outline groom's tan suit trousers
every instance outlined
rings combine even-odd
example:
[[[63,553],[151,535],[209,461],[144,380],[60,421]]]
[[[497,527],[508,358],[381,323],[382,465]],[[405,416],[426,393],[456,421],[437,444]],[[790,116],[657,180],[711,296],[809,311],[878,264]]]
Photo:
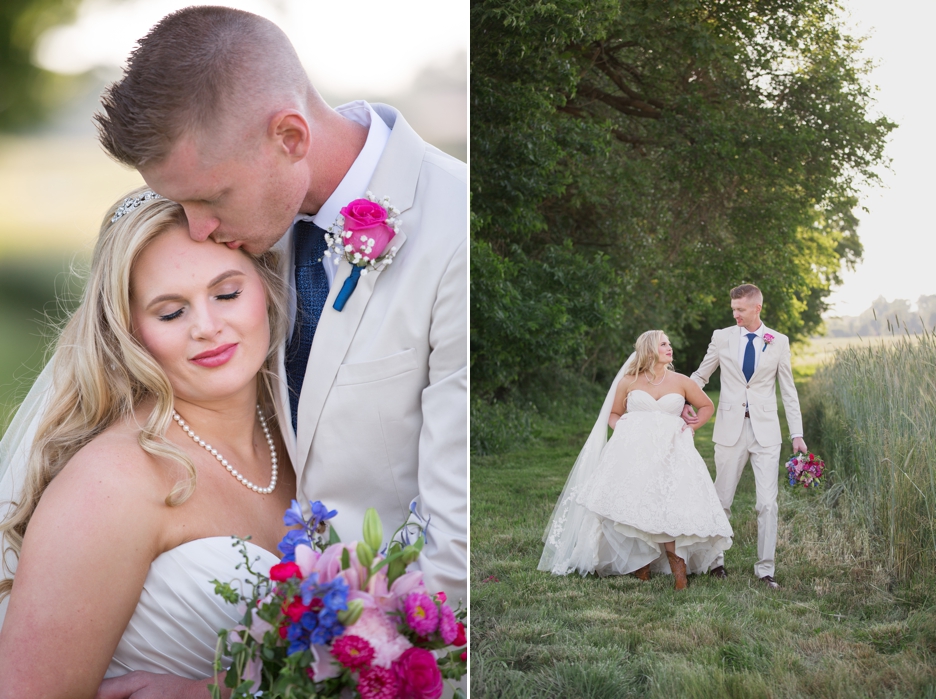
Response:
[[[791,368],[789,338],[765,327],[765,334],[773,335],[773,340],[762,348],[755,372],[749,381],[745,378],[738,358],[741,335],[737,326],[715,331],[700,368],[690,376],[700,387],[704,387],[717,367],[721,369],[721,386],[714,428],[716,474],[715,489],[729,519],[734,495],[745,465],[750,460],[755,478],[758,531],[758,560],[755,566],[756,577],[774,576],[778,517],[777,502],[779,461],[783,443],[779,421],[776,388],[779,383],[790,435],[803,435],[802,419]],[[712,566],[724,565],[724,559],[721,555]]]

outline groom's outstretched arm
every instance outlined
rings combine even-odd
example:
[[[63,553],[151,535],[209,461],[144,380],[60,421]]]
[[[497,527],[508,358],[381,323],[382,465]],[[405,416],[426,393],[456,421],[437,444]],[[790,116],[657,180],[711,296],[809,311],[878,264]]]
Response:
[[[424,520],[428,519],[427,544],[419,559],[419,565],[429,591],[445,590],[456,606],[459,599],[467,603],[467,325],[466,281],[467,277],[467,237],[454,254],[442,278],[433,308],[430,330],[429,384],[422,392],[423,423],[419,439],[418,462],[418,511]]]
[[[710,378],[719,365],[719,357],[714,332],[704,357],[699,367],[690,377],[699,387],[704,389]]]
[[[719,364],[719,361],[715,338],[715,332],[713,335],[702,362],[699,367],[690,377],[702,390],[707,383]],[[681,416],[686,423],[694,428],[700,421],[691,405],[687,403],[682,412]]]

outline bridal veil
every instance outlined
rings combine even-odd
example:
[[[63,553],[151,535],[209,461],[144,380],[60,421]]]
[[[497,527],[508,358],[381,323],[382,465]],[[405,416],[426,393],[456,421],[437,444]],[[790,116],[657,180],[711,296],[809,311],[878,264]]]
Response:
[[[25,482],[31,447],[44,411],[52,393],[54,368],[53,361],[49,362],[35,381],[0,442],[0,521],[6,520],[11,513]],[[17,563],[15,554],[7,548],[7,544],[4,539],[0,544],[2,551],[0,559],[0,579],[9,579],[13,577]],[[9,596],[0,603],[0,627],[2,627]]]
[[[577,569],[581,571],[594,570],[597,564],[597,550],[593,544],[593,537],[586,533],[596,531],[601,527],[599,517],[577,502],[577,497],[593,476],[600,462],[601,454],[608,441],[608,422],[618,384],[637,356],[633,352],[616,375],[607,394],[595,424],[571,471],[544,533],[543,539],[545,546],[537,569],[563,576]]]

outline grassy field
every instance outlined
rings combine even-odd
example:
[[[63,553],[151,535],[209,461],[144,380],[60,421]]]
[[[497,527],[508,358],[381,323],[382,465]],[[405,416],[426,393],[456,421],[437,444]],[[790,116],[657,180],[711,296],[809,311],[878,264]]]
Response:
[[[865,337],[814,337],[805,342],[794,347],[792,361],[794,368],[802,374],[810,375],[822,365],[830,363],[837,353],[845,349],[858,347],[873,348],[889,347],[905,338],[904,334]]]
[[[836,498],[823,493],[789,488],[781,478],[777,579],[784,589],[770,592],[753,578],[757,544],[753,478],[748,468],[742,478],[733,509],[734,544],[727,555],[728,581],[692,576],[686,593],[674,593],[670,576],[642,583],[631,577],[556,577],[536,570],[546,521],[591,424],[583,419],[552,425],[548,436],[520,452],[471,458],[471,598],[472,646],[471,689],[474,699],[485,697],[661,697],[830,697],[916,697],[936,699],[936,593],[926,585],[898,584],[884,566],[879,543],[868,534],[847,491]],[[714,476],[711,422],[695,439]]]
[[[803,399],[804,415],[818,439],[818,447],[836,467],[833,476],[839,487],[849,490],[861,505],[860,513],[865,525],[883,539],[887,565],[903,579],[926,574],[936,585],[936,380],[936,334],[899,337],[888,342],[853,345],[837,353],[834,363],[824,365],[812,378]]]

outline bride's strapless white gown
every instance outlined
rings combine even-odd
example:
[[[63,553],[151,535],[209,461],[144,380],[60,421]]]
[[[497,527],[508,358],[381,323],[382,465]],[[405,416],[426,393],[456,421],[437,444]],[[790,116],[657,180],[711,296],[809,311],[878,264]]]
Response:
[[[619,575],[630,573],[648,564],[656,572],[671,573],[662,543],[674,540],[676,554],[685,560],[690,573],[706,572],[719,553],[731,547],[732,529],[718,499],[705,462],[694,446],[691,429],[682,430],[684,423],[680,416],[685,398],[677,393],[666,394],[657,400],[643,390],[632,390],[628,395],[626,416],[617,423],[613,434],[601,453],[598,465],[586,480],[563,494],[568,503],[560,501],[546,535],[547,551],[565,552],[551,556],[544,554],[540,567],[557,574],[566,574],[576,569],[580,574]],[[576,505],[580,514],[573,517],[566,516]],[[579,531],[564,531],[570,524]],[[572,541],[572,545],[559,544]]]
[[[228,603],[214,593],[213,578],[223,582],[242,580],[247,574],[243,567],[236,569],[244,561],[239,548],[232,546],[233,538],[220,536],[193,540],[163,553],[152,562],[137,606],[119,643],[105,676],[114,677],[136,670],[175,675],[187,679],[203,679],[213,675],[213,663],[220,629],[232,629],[240,620],[241,615],[236,606]],[[247,549],[251,559],[260,559],[253,567],[264,572],[279,561],[278,556],[247,541]]]

